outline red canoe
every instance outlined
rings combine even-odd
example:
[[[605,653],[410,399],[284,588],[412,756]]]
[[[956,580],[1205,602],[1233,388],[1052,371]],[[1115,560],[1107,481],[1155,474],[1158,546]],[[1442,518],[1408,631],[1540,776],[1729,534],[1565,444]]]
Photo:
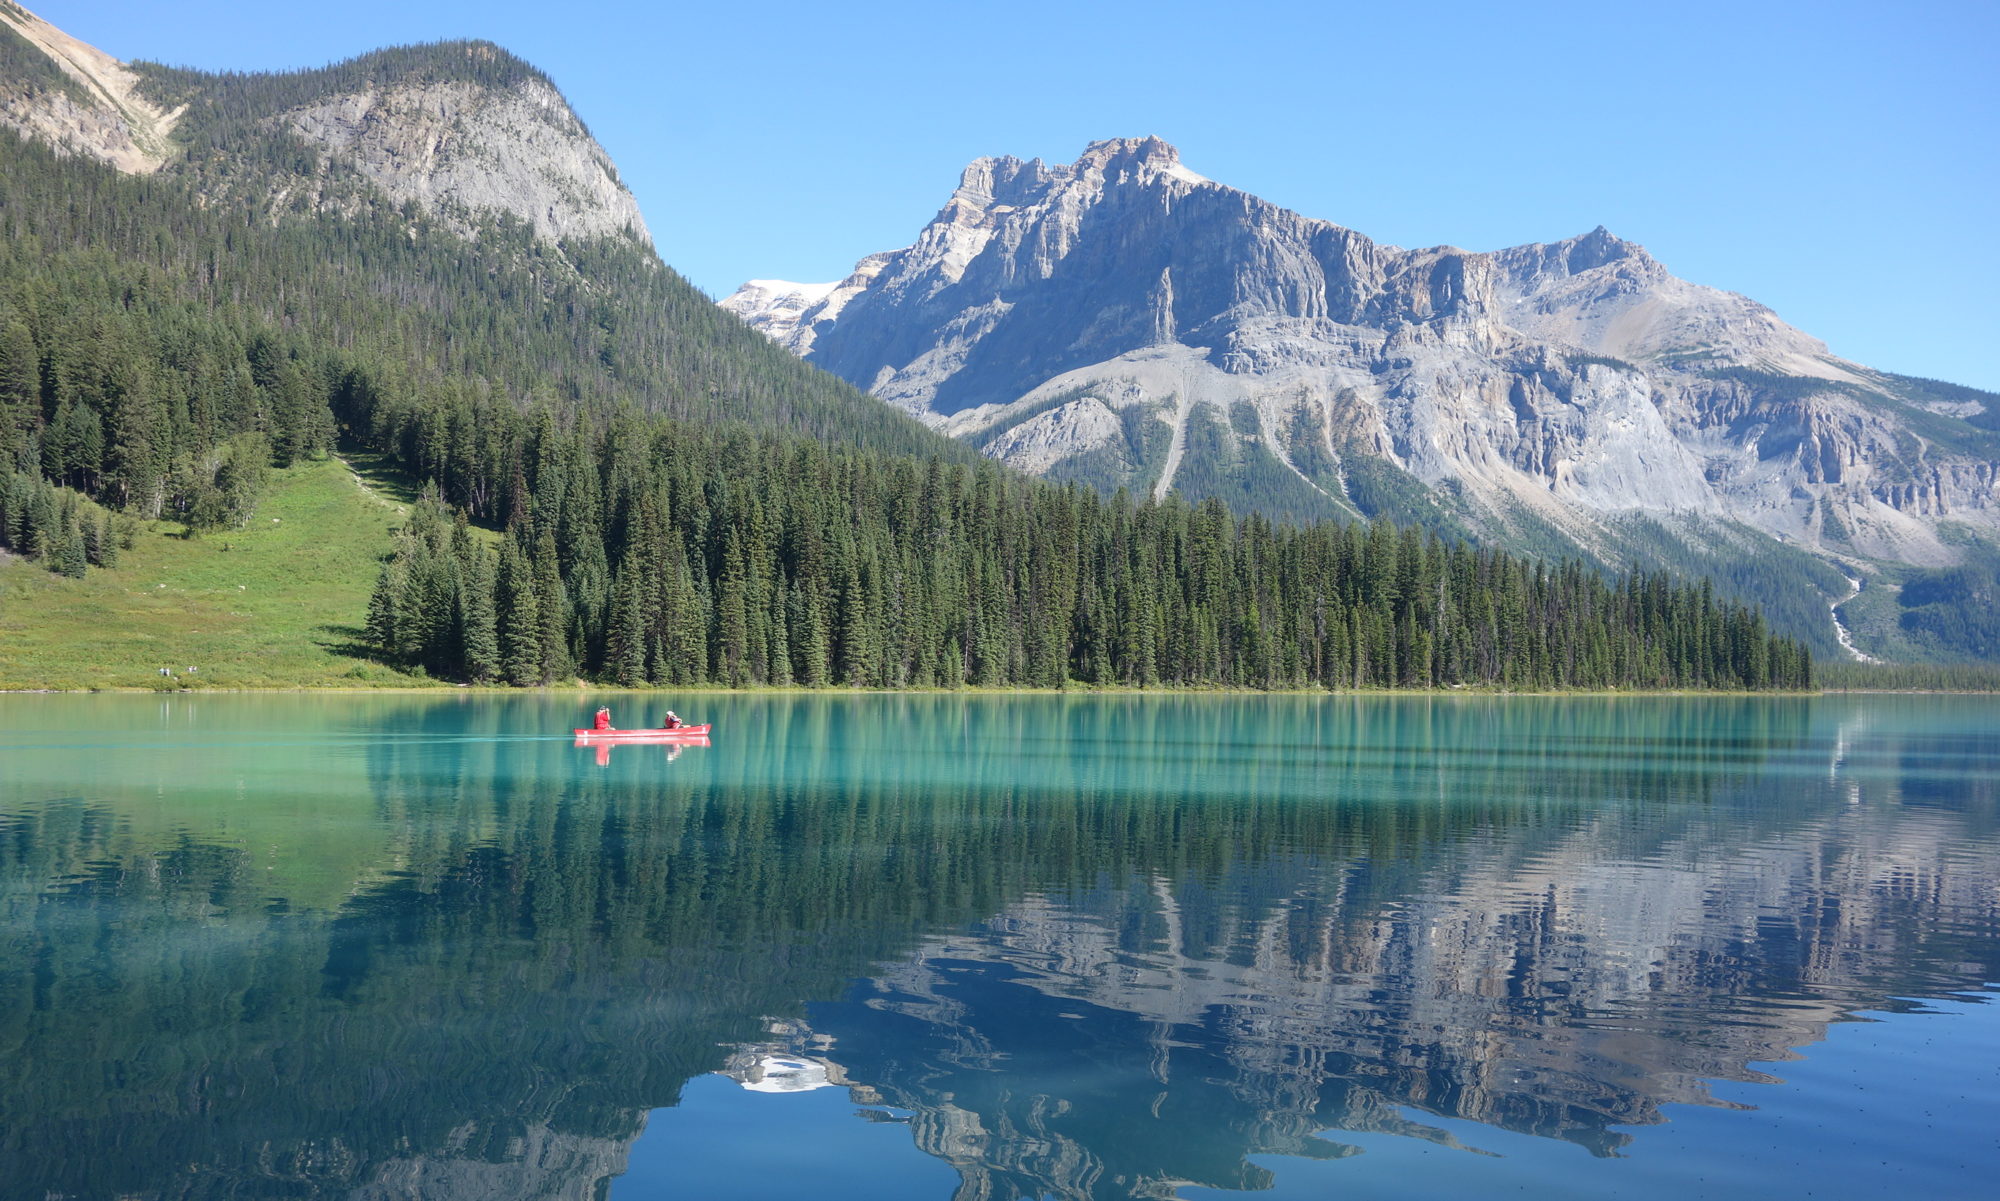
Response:
[[[673,728],[641,729],[626,730],[577,728],[574,732],[578,740],[603,741],[636,740],[647,741],[704,738],[710,733],[711,723],[696,725],[685,725]]]

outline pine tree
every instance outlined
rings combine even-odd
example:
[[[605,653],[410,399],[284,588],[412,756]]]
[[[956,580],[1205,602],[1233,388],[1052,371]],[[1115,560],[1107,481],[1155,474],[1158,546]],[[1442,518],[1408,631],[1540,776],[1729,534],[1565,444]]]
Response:
[[[647,681],[647,625],[641,602],[638,566],[628,558],[627,565],[619,571],[612,591],[611,610],[611,625],[607,649],[607,665],[617,682],[626,687],[637,687]]]
[[[498,677],[502,669],[495,605],[496,591],[492,555],[474,547],[460,570],[464,585],[461,595],[463,669],[466,679],[473,683],[486,683]]]
[[[830,630],[825,593],[818,581],[808,581],[803,588],[795,590],[794,595],[803,592],[802,608],[803,620],[798,640],[799,682],[808,687],[823,687],[830,681]]]
[[[30,465],[23,460],[41,423],[40,365],[38,352],[28,326],[15,316],[0,316],[0,471],[24,469]]]
[[[726,536],[723,571],[715,584],[715,623],[712,652],[712,678],[736,688],[750,682],[749,607],[747,570],[742,545],[733,535]]]
[[[503,544],[496,584],[496,615],[501,669],[508,683],[520,686],[531,686],[542,682],[543,651],[542,624],[533,568],[515,538]]]
[[[394,564],[385,564],[379,574],[369,602],[366,625],[367,639],[389,660],[400,660],[405,656],[399,638],[400,615],[402,610],[405,581],[402,569]]]
[[[570,605],[558,566],[556,545],[553,534],[544,529],[537,539],[532,560],[533,583],[539,627],[539,664],[536,678],[539,683],[551,683],[571,677],[575,670],[568,645]]]
[[[781,579],[770,591],[768,656],[765,679],[768,684],[778,687],[789,686],[793,681],[789,628],[787,591]]]
[[[97,514],[85,525],[86,555],[90,565],[108,568],[117,565],[117,547],[113,536],[109,515]]]

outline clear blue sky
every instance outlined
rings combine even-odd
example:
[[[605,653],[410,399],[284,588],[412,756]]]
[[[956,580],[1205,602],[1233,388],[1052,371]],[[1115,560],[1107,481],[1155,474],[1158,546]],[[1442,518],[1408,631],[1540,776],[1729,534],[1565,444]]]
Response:
[[[669,262],[716,295],[751,277],[833,280],[863,254],[904,245],[942,204],[967,159],[1001,153],[1066,162],[1093,138],[1154,133],[1175,143],[1193,170],[1404,247],[1448,243],[1481,250],[1578,234],[1601,223],[1648,248],[1681,276],[1751,295],[1846,356],[1880,367],[2000,390],[2000,259],[1993,232],[2000,193],[2000,2],[1845,3],[1506,4],[1262,3],[915,2],[642,4],[587,0],[550,4],[359,0],[293,6],[216,0],[28,0],[42,16],[115,55],[225,70],[314,66],[385,45],[450,37],[488,37],[548,71],[620,166]]]

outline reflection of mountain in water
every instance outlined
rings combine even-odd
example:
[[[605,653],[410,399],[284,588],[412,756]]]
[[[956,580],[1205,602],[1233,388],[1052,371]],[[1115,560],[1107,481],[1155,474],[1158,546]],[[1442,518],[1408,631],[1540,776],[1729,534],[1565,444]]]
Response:
[[[1968,853],[1961,819],[1863,808],[1733,849],[1720,822],[1702,823],[1643,861],[1617,858],[1630,841],[1615,819],[1589,824],[1562,846],[1517,863],[1502,838],[1467,847],[1386,898],[1369,862],[1261,861],[1239,880],[1204,885],[1138,878],[1082,895],[1028,897],[967,935],[938,938],[834,1004],[814,1005],[811,1028],[846,1074],[919,1114],[918,1140],[965,1175],[964,1198],[1168,1196],[1175,1181],[1254,1188],[1266,1175],[1246,1154],[1341,1154],[1320,1130],[1400,1133],[1452,1143],[1423,1113],[1571,1140],[1606,1155],[1634,1136],[1613,1127],[1660,1122],[1662,1104],[1707,1102],[1706,1080],[1758,1078],[1748,1064],[1786,1058],[1846,1012],[1910,990],[1938,993],[1996,978],[1994,848]]]
[[[566,744],[477,741],[546,713],[519,701],[409,708],[384,721],[411,736],[368,745],[358,791],[327,794],[352,845],[301,849],[360,869],[327,907],[275,895],[265,849],[191,823],[156,824],[109,791],[63,802],[0,796],[0,962],[32,966],[0,977],[0,1160],[26,1166],[0,1195],[587,1197],[621,1169],[628,1144],[691,1075],[725,1066],[727,1044],[760,1049],[736,1069],[776,1079],[759,1057],[800,1054],[874,1101],[911,1109],[918,1144],[960,1168],[968,1198],[1123,1196],[1186,1181],[1255,1188],[1254,1153],[1341,1154],[1322,1129],[1396,1131],[1449,1142],[1421,1114],[1462,1117],[1611,1150],[1659,1110],[1809,1041],[1845,1009],[1964,988],[1995,976],[1997,852],[1990,748],[1834,728],[1854,707],[1835,702],[1384,702],[750,701],[727,698],[712,716],[735,737],[666,771],[623,755],[601,768]],[[222,807],[235,777],[227,773],[180,811]]]

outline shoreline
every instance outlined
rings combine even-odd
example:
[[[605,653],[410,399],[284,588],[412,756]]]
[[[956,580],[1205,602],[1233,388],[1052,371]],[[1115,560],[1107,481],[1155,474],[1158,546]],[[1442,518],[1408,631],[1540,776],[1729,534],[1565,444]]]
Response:
[[[630,688],[580,683],[529,688],[489,685],[314,686],[155,688],[120,686],[68,688],[0,688],[0,696],[128,695],[170,697],[213,695],[550,696],[554,695],[656,697],[683,695],[718,696],[981,696],[1142,697],[1394,697],[1637,698],[1660,697],[1711,698],[1803,698],[1846,695],[1913,695],[1986,696],[2000,694],[2000,690],[1963,689],[1827,688],[1808,690],[1648,689],[1508,689],[1469,685],[1437,688],[1269,689],[1214,687],[1159,688],[1074,686],[1058,688],[1013,687],[899,688],[768,686],[737,688],[713,685],[692,685],[676,688]]]

